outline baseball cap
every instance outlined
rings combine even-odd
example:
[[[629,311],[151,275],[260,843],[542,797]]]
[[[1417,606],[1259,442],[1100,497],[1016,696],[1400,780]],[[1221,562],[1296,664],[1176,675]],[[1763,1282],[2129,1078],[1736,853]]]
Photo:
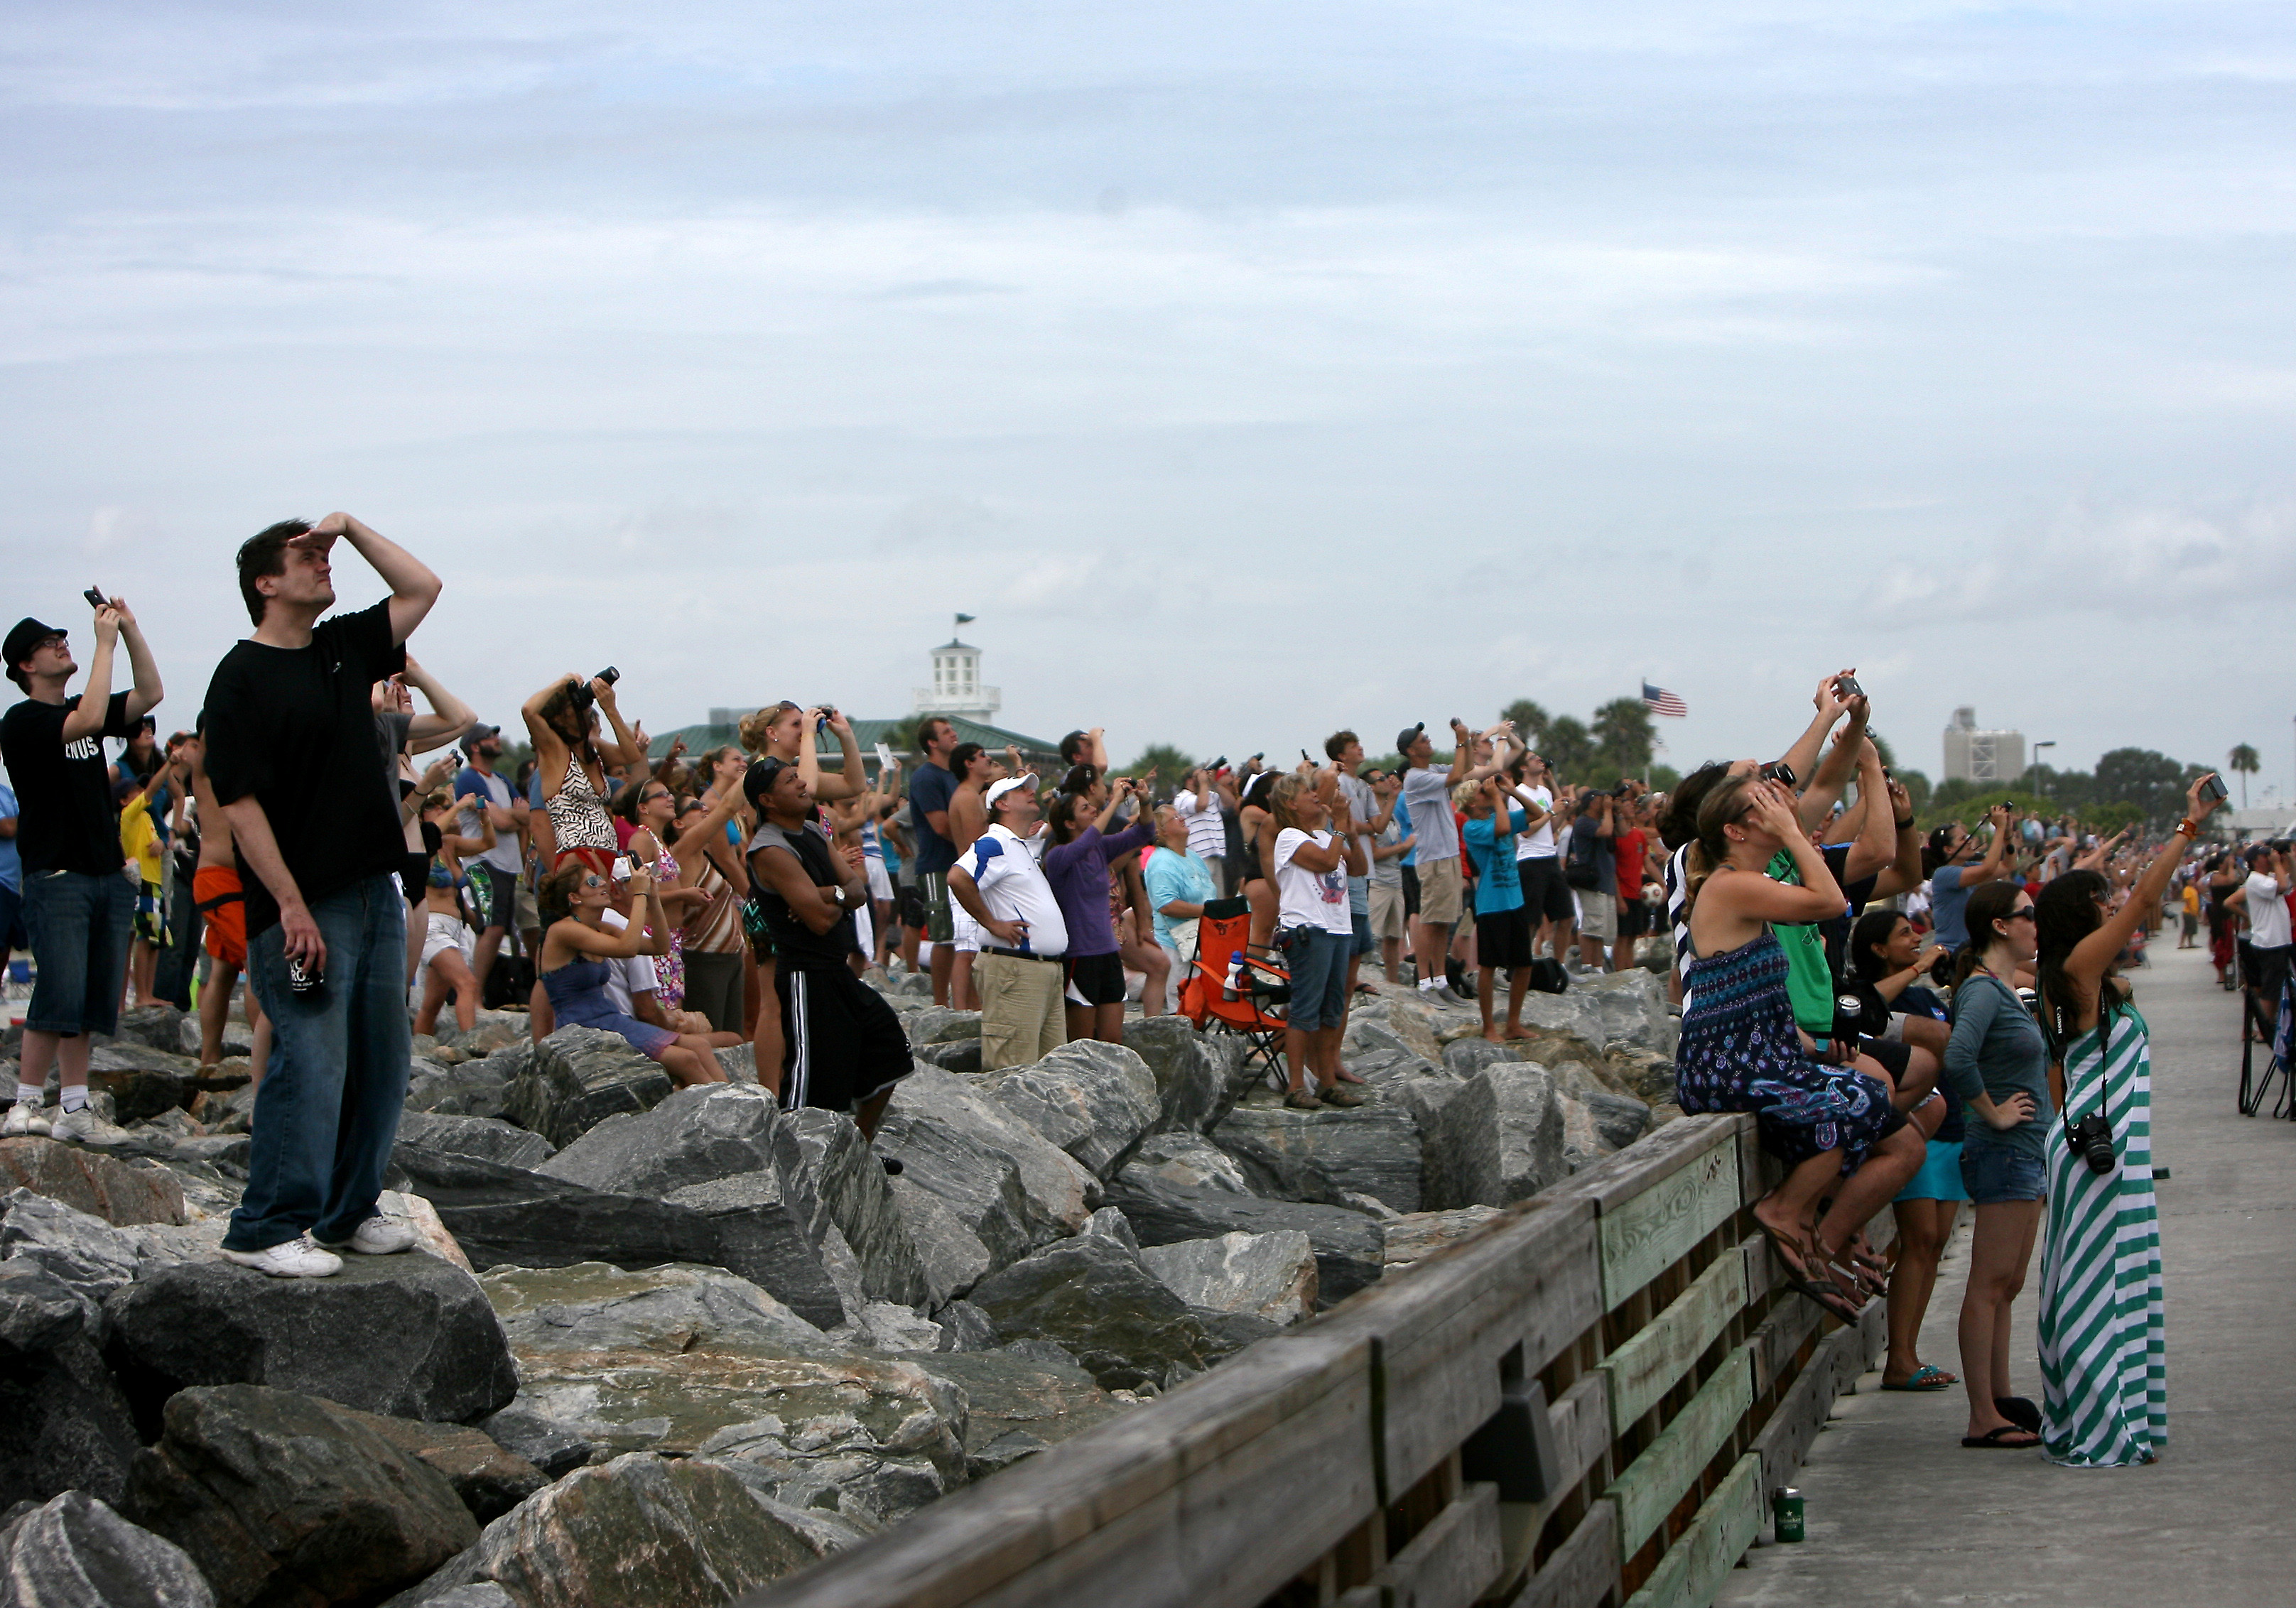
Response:
[[[762,813],[763,801],[772,787],[775,779],[783,769],[793,767],[788,762],[769,755],[752,762],[745,775],[743,785],[745,798],[750,804]]]
[[[498,726],[477,722],[459,739],[459,746],[466,754],[473,751],[479,743],[488,739],[499,736],[502,729]]]
[[[11,628],[0,646],[0,655],[4,655],[6,675],[21,687],[27,685],[17,668],[23,660],[29,658],[48,637],[68,635],[62,628],[50,627],[30,617],[25,617]]]
[[[986,791],[985,801],[992,811],[1001,797],[1016,789],[1026,787],[1033,792],[1038,784],[1038,779],[1034,773],[1024,773],[1020,776],[1003,779],[991,784]]]
[[[1425,725],[1423,721],[1399,732],[1395,745],[1397,753],[1406,753],[1411,746],[1425,732]]]

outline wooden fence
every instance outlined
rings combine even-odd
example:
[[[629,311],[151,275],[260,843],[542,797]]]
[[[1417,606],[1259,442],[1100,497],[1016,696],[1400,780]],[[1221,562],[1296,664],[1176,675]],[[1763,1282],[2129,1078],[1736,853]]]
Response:
[[[930,1507],[852,1551],[743,1600],[747,1608],[1460,1608],[1483,1602],[1529,1608],[1704,1608],[1747,1547],[1843,1388],[1871,1365],[1882,1342],[1882,1303],[1844,1328],[1787,1290],[1746,1209],[1776,1175],[1759,1159],[1749,1118],[1683,1119],[1513,1209],[1482,1231],[1156,1400]]]

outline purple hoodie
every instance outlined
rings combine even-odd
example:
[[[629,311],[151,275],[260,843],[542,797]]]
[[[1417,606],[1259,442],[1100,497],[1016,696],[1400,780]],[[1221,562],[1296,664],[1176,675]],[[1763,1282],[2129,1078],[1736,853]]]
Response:
[[[1109,868],[1110,858],[1149,846],[1154,840],[1153,819],[1144,813],[1143,818],[1120,833],[1104,837],[1096,826],[1087,826],[1067,844],[1046,848],[1042,867],[1069,928],[1069,956],[1115,954],[1119,949],[1109,912]]]

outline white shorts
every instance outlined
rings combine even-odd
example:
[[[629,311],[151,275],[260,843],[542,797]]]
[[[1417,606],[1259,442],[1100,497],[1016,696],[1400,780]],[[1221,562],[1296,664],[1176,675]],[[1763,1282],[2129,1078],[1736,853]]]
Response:
[[[952,948],[958,953],[978,953],[982,949],[985,931],[953,896],[949,905],[952,925]]]
[[[865,859],[865,871],[871,900],[890,903],[895,898],[892,884],[882,858],[871,857]]]
[[[431,912],[428,914],[426,935],[421,955],[421,964],[427,968],[437,956],[449,949],[458,950],[467,965],[472,962],[475,950],[475,935],[469,925],[455,916]]]

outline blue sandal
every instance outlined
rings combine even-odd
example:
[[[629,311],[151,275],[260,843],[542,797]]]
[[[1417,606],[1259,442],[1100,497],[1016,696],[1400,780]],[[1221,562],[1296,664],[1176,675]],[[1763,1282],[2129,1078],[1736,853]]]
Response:
[[[1904,1382],[1892,1384],[1885,1382],[1880,1387],[1882,1391],[1927,1393],[1948,1390],[1960,1382],[1957,1377],[1933,1365],[1923,1365]]]

